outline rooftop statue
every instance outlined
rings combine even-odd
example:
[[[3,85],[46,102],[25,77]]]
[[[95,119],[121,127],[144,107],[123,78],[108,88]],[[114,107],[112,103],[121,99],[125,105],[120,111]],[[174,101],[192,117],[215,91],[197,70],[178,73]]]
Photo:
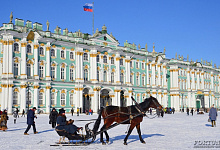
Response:
[[[14,12],[11,12],[10,17],[10,22],[8,23],[12,23],[13,18],[13,14],[12,13]]]
[[[100,33],[99,32],[98,28],[97,28],[95,33],[94,33],[93,37],[95,37],[99,36]]]
[[[163,54],[165,54],[166,50],[164,46],[164,49]]]
[[[147,51],[148,48],[147,43],[146,42],[145,49],[147,52],[148,50]]]
[[[47,27],[47,31],[49,31],[49,27],[50,23],[49,24],[48,19],[46,23]]]
[[[141,47],[139,43],[138,47],[139,51]]]
[[[82,37],[82,32],[81,34],[80,28],[77,33],[77,37]]]
[[[68,35],[68,29],[66,27],[65,32],[65,34]]]
[[[57,26],[55,30],[58,35],[59,33],[59,27]]]
[[[177,53],[176,51],[175,58],[176,60],[177,58]]]
[[[187,55],[187,61],[189,61],[189,55]]]

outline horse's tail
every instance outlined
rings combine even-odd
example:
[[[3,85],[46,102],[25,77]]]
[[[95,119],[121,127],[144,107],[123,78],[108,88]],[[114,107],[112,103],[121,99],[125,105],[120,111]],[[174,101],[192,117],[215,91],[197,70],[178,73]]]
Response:
[[[92,130],[94,135],[98,132],[97,131],[99,128],[101,121],[102,112],[104,108],[102,107],[101,107],[98,118],[97,119],[94,125]],[[93,138],[93,142],[95,140],[96,136],[94,136]]]

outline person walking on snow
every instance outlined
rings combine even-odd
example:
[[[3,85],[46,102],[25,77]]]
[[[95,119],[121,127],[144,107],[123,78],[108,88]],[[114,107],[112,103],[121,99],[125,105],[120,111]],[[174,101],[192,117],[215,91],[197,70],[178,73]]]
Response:
[[[52,124],[52,128],[55,128],[56,126],[56,124],[58,113],[54,107],[50,113],[49,119],[50,119],[49,123]]]
[[[36,128],[34,118],[38,119],[37,118],[35,115],[36,107],[33,107],[33,109],[29,110],[27,116],[27,124],[28,124],[27,128],[24,133],[24,135],[30,135],[27,133],[31,127],[32,125],[33,127],[34,134],[35,134],[39,133],[36,131]]]
[[[217,112],[216,108],[214,108],[214,104],[213,104],[210,110],[209,115],[210,121],[211,119],[212,127],[214,127],[215,126],[216,128],[216,120],[218,115]]]

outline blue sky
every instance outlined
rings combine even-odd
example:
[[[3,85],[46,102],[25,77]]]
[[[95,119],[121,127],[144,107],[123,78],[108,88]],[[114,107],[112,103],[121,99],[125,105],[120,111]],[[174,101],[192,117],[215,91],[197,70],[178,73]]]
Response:
[[[155,43],[155,50],[162,53],[165,46],[167,58],[174,58],[176,52],[185,58],[189,55],[189,59],[197,60],[200,61],[201,59],[214,62],[220,67],[220,8],[220,0],[92,0],[21,0],[9,0],[1,2],[1,10],[0,8],[1,19],[0,23],[8,23],[10,12],[13,11],[14,19],[17,18],[41,23],[46,31],[46,21],[49,20],[50,24],[50,31],[53,32],[57,25],[63,29],[68,28],[68,30],[74,32],[79,29],[84,33],[92,34],[92,12],[83,12],[83,5],[86,3],[90,3],[94,2],[95,28],[101,29],[104,24],[107,26],[108,33],[112,33],[122,46],[126,39],[130,43],[140,44],[144,49],[146,42],[148,45],[148,50],[152,52],[153,43]]]

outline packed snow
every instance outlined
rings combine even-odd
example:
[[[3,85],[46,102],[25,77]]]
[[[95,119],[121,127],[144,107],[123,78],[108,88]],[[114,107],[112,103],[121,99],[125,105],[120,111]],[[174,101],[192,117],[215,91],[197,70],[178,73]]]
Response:
[[[196,142],[200,141],[200,146],[207,141],[211,141],[220,142],[220,125],[217,119],[217,127],[211,127],[211,123],[208,120],[208,113],[198,115],[196,114],[187,116],[187,113],[178,113],[173,114],[166,114],[162,119],[162,117],[151,119],[145,117],[141,124],[141,128],[142,136],[146,143],[147,144],[143,144],[139,141],[139,137],[135,128],[128,139],[128,145],[124,145],[123,141],[126,135],[125,133],[128,129],[128,125],[120,125],[108,131],[110,138],[110,143],[103,145],[100,142],[100,136],[97,136],[95,142],[87,146],[80,146],[72,147],[61,146],[51,147],[50,145],[54,143],[59,141],[59,136],[49,123],[49,115],[45,114],[37,115],[36,124],[37,131],[40,133],[34,135],[32,127],[29,131],[29,135],[24,135],[24,132],[27,126],[26,121],[26,116],[18,118],[15,125],[13,116],[9,116],[8,125],[8,129],[6,132],[0,131],[0,150],[12,150],[16,149],[20,150],[27,149],[39,149],[86,149],[96,150],[106,149],[104,150],[114,149],[123,150],[132,149],[193,149]],[[79,120],[86,120],[95,119],[99,116],[96,113],[91,116],[83,114],[79,116],[67,114],[67,119],[73,119],[75,120],[74,124],[80,127],[91,121],[76,121]],[[88,127],[92,128],[92,125]]]

